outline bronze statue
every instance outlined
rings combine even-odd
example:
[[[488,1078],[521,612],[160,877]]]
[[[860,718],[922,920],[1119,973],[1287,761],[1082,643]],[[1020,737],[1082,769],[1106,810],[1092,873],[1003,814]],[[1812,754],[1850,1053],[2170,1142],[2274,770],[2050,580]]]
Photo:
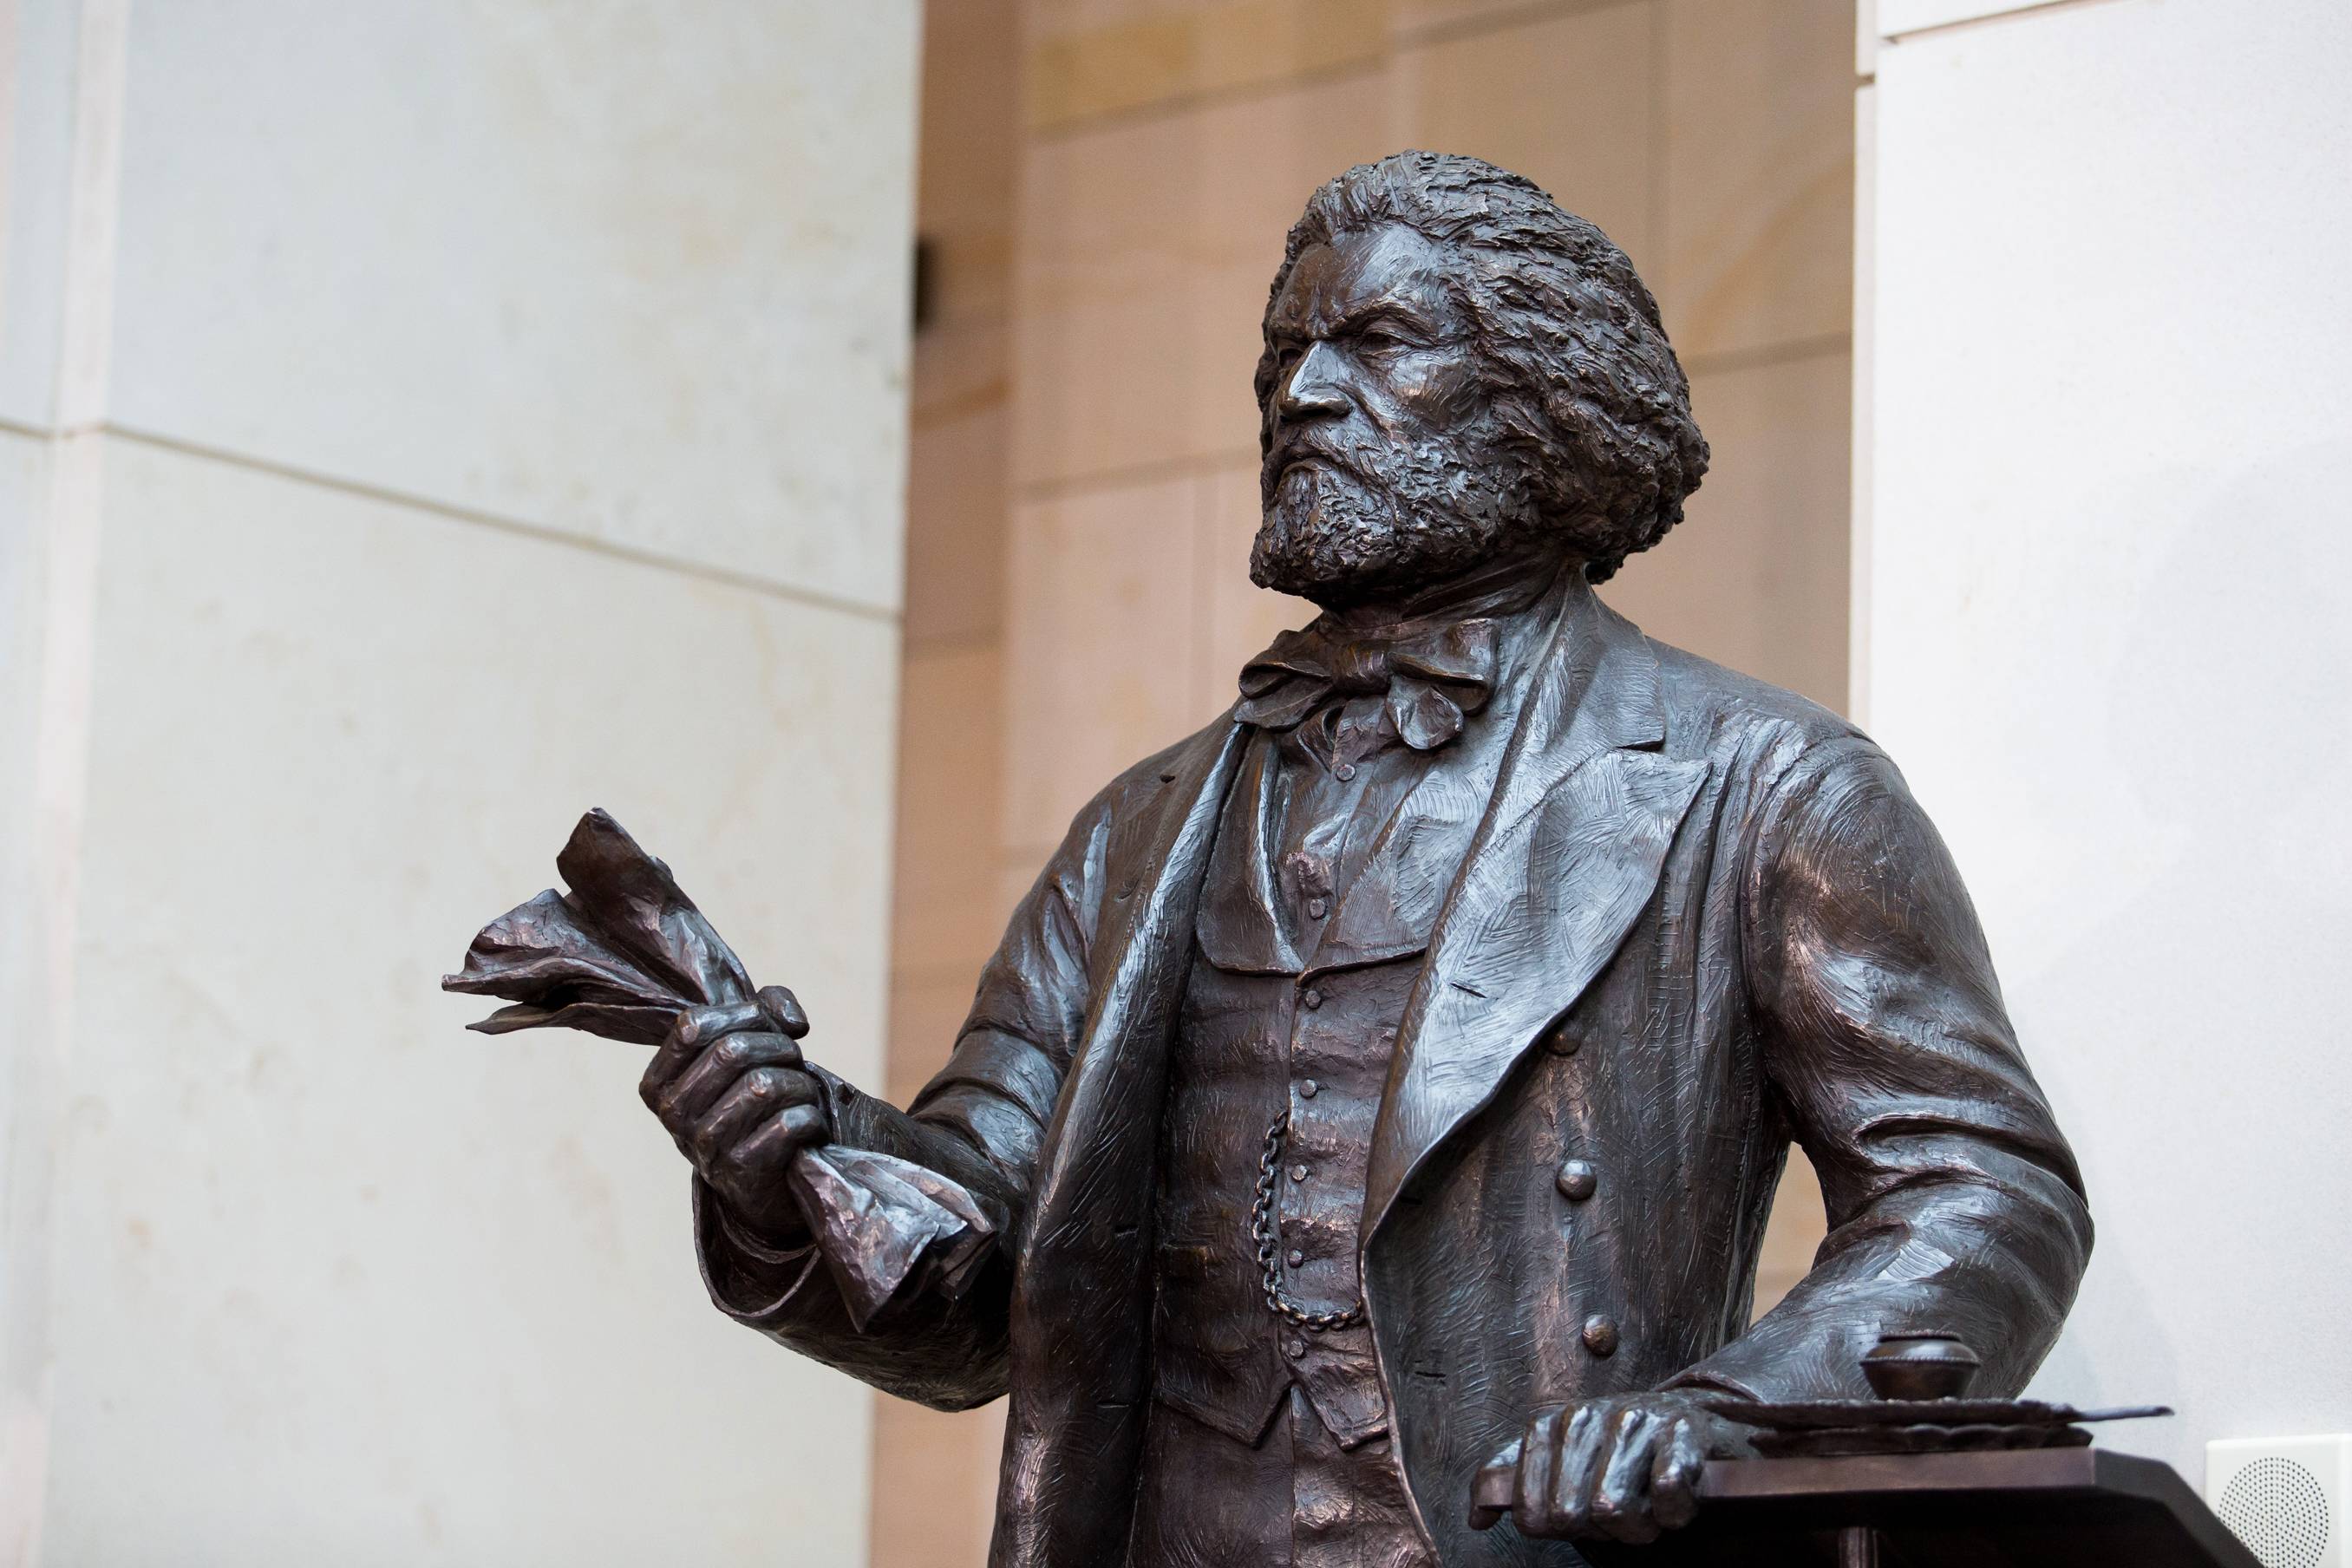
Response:
[[[902,1111],[803,1061],[797,1004],[751,984],[667,876],[604,819],[583,823],[571,900],[551,893],[485,932],[459,984],[526,1002],[496,1026],[566,1022],[661,1043],[641,1089],[689,1161],[708,1287],[729,1316],[888,1392],[946,1409],[1011,1396],[992,1563],[1004,1568],[1577,1563],[1576,1540],[1640,1542],[1691,1519],[1702,1462],[1745,1447],[1721,1401],[1868,1398],[1862,1358],[1887,1336],[1948,1335],[1980,1352],[1979,1394],[2016,1394],[2053,1340],[2092,1245],[2077,1168],[2014,1041],[1973,911],[1948,853],[1885,755],[1832,713],[1643,637],[1591,589],[1676,522],[1708,459],[1653,299],[1618,247],[1524,180],[1473,159],[1409,153],[1349,171],[1314,194],[1275,275],[1259,369],[1265,513],[1251,574],[1324,609],[1244,667],[1233,711],[1111,782],[1086,808],[1013,918],[946,1068]],[[1832,1227],[1811,1274],[1760,1321],[1748,1322],[1759,1241],[1792,1137],[1819,1168]],[[1475,1479],[1515,1466],[1507,1521],[1473,1527]]]

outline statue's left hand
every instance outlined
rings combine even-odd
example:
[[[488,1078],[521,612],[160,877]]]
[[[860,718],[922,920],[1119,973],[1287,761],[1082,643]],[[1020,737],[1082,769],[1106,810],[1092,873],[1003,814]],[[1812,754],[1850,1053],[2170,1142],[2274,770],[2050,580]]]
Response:
[[[1540,1407],[1530,1418],[1518,1448],[1511,1516],[1520,1532],[1530,1537],[1601,1539],[1641,1544],[1689,1522],[1696,1511],[1698,1482],[1706,1458],[1729,1457],[1745,1449],[1745,1429],[1707,1411],[1705,1402],[1721,1395],[1688,1390],[1669,1390],[1613,1396],[1576,1405]],[[1507,1465],[1513,1457],[1507,1451],[1496,1462]]]

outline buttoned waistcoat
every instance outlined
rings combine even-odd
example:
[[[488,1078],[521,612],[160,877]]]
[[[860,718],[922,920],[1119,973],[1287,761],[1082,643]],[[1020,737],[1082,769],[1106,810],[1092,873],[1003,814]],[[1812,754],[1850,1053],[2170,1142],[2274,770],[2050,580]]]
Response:
[[[1470,1481],[1538,1405],[1680,1383],[1779,1399],[1867,1396],[1857,1360],[1884,1332],[1956,1332],[1984,1353],[1987,1393],[2021,1388],[2057,1332],[2092,1240],[2075,1164],[2014,1042],[1973,911],[1946,850],[1885,756],[1844,722],[1807,702],[1647,639],[1579,584],[1536,668],[1469,852],[1450,882],[1399,1033],[1372,1142],[1357,1247],[1374,1345],[1418,1521],[1447,1564],[1576,1563],[1570,1546],[1466,1527]],[[1128,772],[1091,802],[1013,917],[949,1064],[906,1113],[834,1084],[837,1137],[932,1165],[1000,1206],[1008,1222],[1001,1251],[961,1301],[922,1297],[857,1331],[819,1267],[772,1300],[745,1292],[718,1226],[701,1226],[705,1275],[722,1310],[893,1394],[953,1409],[1011,1394],[992,1560],[994,1568],[1096,1568],[1122,1560],[1150,1375],[1154,1200],[1171,1027],[1186,975],[1203,870],[1244,733],[1228,718]],[[1820,1171],[1831,1229],[1810,1274],[1765,1318],[1748,1323],[1761,1230],[1791,1137]]]

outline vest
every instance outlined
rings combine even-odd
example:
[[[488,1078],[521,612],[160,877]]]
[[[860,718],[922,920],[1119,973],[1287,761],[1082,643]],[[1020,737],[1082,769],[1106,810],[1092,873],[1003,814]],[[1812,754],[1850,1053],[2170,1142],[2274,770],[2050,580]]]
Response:
[[[1272,1210],[1282,1290],[1307,1313],[1343,1311],[1360,1300],[1357,1246],[1370,1142],[1402,1016],[1440,906],[1491,787],[1491,761],[1463,752],[1434,764],[1385,824],[1361,825],[1368,841],[1328,868],[1274,863],[1265,826],[1281,763],[1271,739],[1260,736],[1245,757],[1219,825],[1195,930],[1196,952],[1177,1020],[1163,1128],[1157,1221],[1156,1394],[1166,1405],[1240,1442],[1255,1442],[1294,1384],[1341,1445],[1354,1447],[1387,1430],[1388,1409],[1368,1331],[1361,1323],[1316,1333],[1269,1310],[1252,1217],[1271,1125],[1286,1111],[1289,1122],[1276,1160]],[[1398,749],[1366,764],[1422,769],[1427,761]]]

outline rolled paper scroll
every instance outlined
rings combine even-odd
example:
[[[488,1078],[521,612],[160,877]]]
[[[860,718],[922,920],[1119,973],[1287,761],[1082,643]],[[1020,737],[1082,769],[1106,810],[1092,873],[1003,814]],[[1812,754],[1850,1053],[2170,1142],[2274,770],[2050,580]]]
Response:
[[[601,808],[583,815],[556,862],[569,891],[548,889],[485,926],[468,947],[461,973],[442,978],[444,990],[497,997],[513,1004],[468,1026],[490,1035],[539,1027],[565,1027],[641,1045],[659,1045],[680,1013],[693,1007],[753,1001],[757,992],[740,960],[658,860],[649,856]],[[828,1144],[797,1150],[788,1177],[853,1320],[860,1329],[892,1301],[913,1289],[936,1289],[954,1300],[968,1285],[998,1229],[969,1190],[939,1173],[886,1154]]]

